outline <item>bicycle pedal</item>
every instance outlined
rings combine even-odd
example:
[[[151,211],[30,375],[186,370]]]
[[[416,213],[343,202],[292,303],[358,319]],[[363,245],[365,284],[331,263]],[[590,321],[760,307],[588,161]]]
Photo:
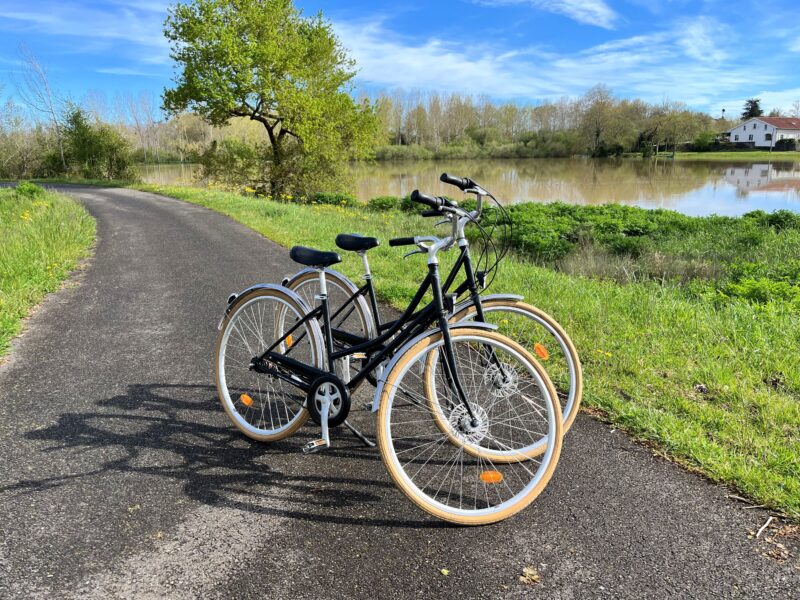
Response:
[[[330,444],[324,439],[318,439],[308,442],[303,448],[303,453],[306,454],[315,453],[328,448]]]

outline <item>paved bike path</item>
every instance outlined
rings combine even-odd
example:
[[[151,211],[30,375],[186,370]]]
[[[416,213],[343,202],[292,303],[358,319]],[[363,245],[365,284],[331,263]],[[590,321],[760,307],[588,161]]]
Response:
[[[213,380],[213,348],[217,325],[227,294],[258,281],[276,281],[295,269],[285,250],[220,214],[182,202],[128,189],[68,188],[99,221],[95,259],[63,290],[46,301],[15,344],[11,360],[0,368],[0,597],[291,598],[539,597],[544,598],[798,598],[800,578],[796,557],[781,562],[762,556],[776,546],[747,538],[768,516],[726,499],[727,490],[657,458],[610,427],[582,414],[568,435],[556,474],[544,494],[520,515],[494,526],[466,529],[438,523],[417,510],[393,487],[376,451],[363,448],[351,434],[337,430],[331,451],[307,458],[299,449],[316,434],[307,427],[285,443],[268,446],[248,441],[230,425],[217,400]],[[522,584],[517,578],[528,565],[539,569],[540,583]],[[359,411],[354,420],[374,432],[372,415]]]

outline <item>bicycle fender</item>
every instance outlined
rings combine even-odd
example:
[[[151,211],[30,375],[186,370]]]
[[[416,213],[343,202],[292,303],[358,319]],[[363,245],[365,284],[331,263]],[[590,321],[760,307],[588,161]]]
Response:
[[[252,292],[263,289],[269,289],[278,291],[288,296],[294,301],[307,313],[311,310],[300,296],[291,290],[282,286],[271,284],[257,284],[245,289],[239,293],[234,293],[229,296],[225,310],[219,322],[217,329],[221,330],[223,324],[226,318],[242,299]]]
[[[513,301],[524,300],[524,296],[513,294],[492,294],[485,296],[481,296],[481,301],[500,300],[508,300]],[[469,297],[455,306],[452,314],[456,314],[474,303]]]
[[[440,328],[436,328],[423,332],[405,344],[396,352],[383,372],[378,382],[374,396],[372,405],[371,412],[375,413],[379,409],[382,392],[385,382],[387,376],[403,354],[421,340],[439,332]],[[465,328],[476,328],[490,330],[497,330],[498,326],[492,324],[479,322],[463,322],[465,323],[454,324],[449,327],[450,331]]]
[[[333,269],[326,268],[324,270],[326,274],[330,274],[336,277],[341,281],[346,284],[351,293],[353,294],[357,292],[359,288],[347,277],[343,274]],[[282,281],[282,285],[287,288],[300,277],[309,273],[317,274],[319,270],[312,268],[305,268],[292,275],[285,277]]]

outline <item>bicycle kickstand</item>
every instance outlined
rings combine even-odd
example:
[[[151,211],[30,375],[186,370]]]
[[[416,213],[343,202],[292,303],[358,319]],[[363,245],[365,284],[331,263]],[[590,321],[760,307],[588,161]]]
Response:
[[[344,425],[357,437],[363,442],[365,446],[372,448],[376,447],[376,444],[346,420],[345,419]]]

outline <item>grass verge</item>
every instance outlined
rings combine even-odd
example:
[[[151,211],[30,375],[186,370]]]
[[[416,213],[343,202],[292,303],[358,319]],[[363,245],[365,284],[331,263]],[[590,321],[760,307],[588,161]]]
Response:
[[[605,413],[610,420],[640,439],[649,442],[672,459],[715,480],[729,484],[755,500],[800,519],[800,363],[797,350],[800,339],[800,318],[790,303],[776,302],[756,304],[735,298],[723,303],[710,302],[668,282],[645,281],[625,284],[578,275],[567,275],[534,265],[521,255],[510,255],[504,263],[492,290],[523,294],[532,303],[554,315],[571,335],[585,364],[585,403]],[[332,250],[334,236],[341,231],[355,231],[386,238],[431,230],[431,221],[396,211],[373,212],[359,207],[283,204],[211,190],[140,185],[139,189],[182,199],[221,212],[283,245],[304,244]],[[384,245],[370,252],[371,263],[382,298],[398,308],[408,302],[425,270],[419,257],[397,268],[400,251]],[[353,278],[360,276],[360,261],[345,252],[341,270]]]
[[[23,320],[48,292],[55,291],[77,265],[79,260],[88,256],[95,237],[95,222],[80,205],[63,195],[46,192],[40,188],[28,184],[24,186],[25,193],[18,193],[13,189],[0,189],[0,358],[8,351],[11,339],[20,332]]]

